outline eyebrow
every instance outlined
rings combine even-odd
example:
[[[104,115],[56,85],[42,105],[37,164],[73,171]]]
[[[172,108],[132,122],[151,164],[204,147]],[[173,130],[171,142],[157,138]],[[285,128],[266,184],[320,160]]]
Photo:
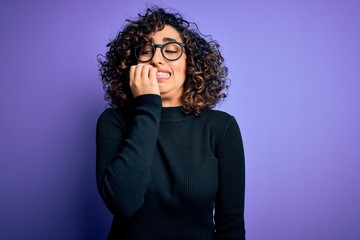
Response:
[[[172,38],[165,37],[164,39],[163,37],[163,41],[166,42],[177,42],[177,40]]]
[[[162,42],[177,42],[177,40],[173,38],[168,37],[164,37],[162,40],[164,41]],[[155,40],[152,38],[149,39],[153,42]]]

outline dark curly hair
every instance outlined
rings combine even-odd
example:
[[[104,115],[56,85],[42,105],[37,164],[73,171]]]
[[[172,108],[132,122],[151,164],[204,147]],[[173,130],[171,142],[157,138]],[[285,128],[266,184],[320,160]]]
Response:
[[[137,20],[126,20],[128,23],[122,31],[107,46],[109,49],[105,56],[98,55],[99,69],[102,80],[105,93],[105,100],[110,101],[110,106],[127,111],[133,110],[134,99],[129,84],[129,71],[131,66],[137,64],[133,51],[134,47],[148,41],[148,36],[152,33],[163,29],[165,25],[169,25],[175,28],[180,34],[185,44],[186,62],[186,76],[182,98],[182,108],[184,112],[199,115],[206,109],[211,109],[221,100],[225,98],[227,94],[224,92],[228,87],[228,69],[224,64],[224,60],[219,50],[219,44],[209,36],[205,36],[201,34],[196,24],[185,20],[179,13],[171,13],[162,8],[156,6],[147,9],[144,15],[139,14]],[[209,38],[208,42],[205,37]]]

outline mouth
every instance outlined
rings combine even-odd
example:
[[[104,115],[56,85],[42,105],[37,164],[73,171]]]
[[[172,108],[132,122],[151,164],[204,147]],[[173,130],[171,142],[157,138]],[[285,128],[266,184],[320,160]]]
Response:
[[[169,79],[171,75],[169,72],[161,71],[162,70],[158,71],[157,76],[156,76],[158,80],[165,79]]]

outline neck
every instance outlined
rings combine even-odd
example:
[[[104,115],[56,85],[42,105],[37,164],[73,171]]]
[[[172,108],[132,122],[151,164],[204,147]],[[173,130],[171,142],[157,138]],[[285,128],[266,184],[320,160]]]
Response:
[[[180,100],[180,99],[173,101],[175,100],[166,99],[162,98],[162,106],[165,107],[177,107],[182,106],[182,104]]]

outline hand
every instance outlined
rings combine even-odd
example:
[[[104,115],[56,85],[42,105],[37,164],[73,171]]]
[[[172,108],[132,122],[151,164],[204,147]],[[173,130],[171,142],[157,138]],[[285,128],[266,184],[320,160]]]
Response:
[[[137,64],[139,65],[134,65],[130,67],[130,86],[133,96],[135,97],[146,94],[155,94],[160,95],[160,92],[157,79],[156,77],[157,73],[157,69],[154,67],[148,64]]]

